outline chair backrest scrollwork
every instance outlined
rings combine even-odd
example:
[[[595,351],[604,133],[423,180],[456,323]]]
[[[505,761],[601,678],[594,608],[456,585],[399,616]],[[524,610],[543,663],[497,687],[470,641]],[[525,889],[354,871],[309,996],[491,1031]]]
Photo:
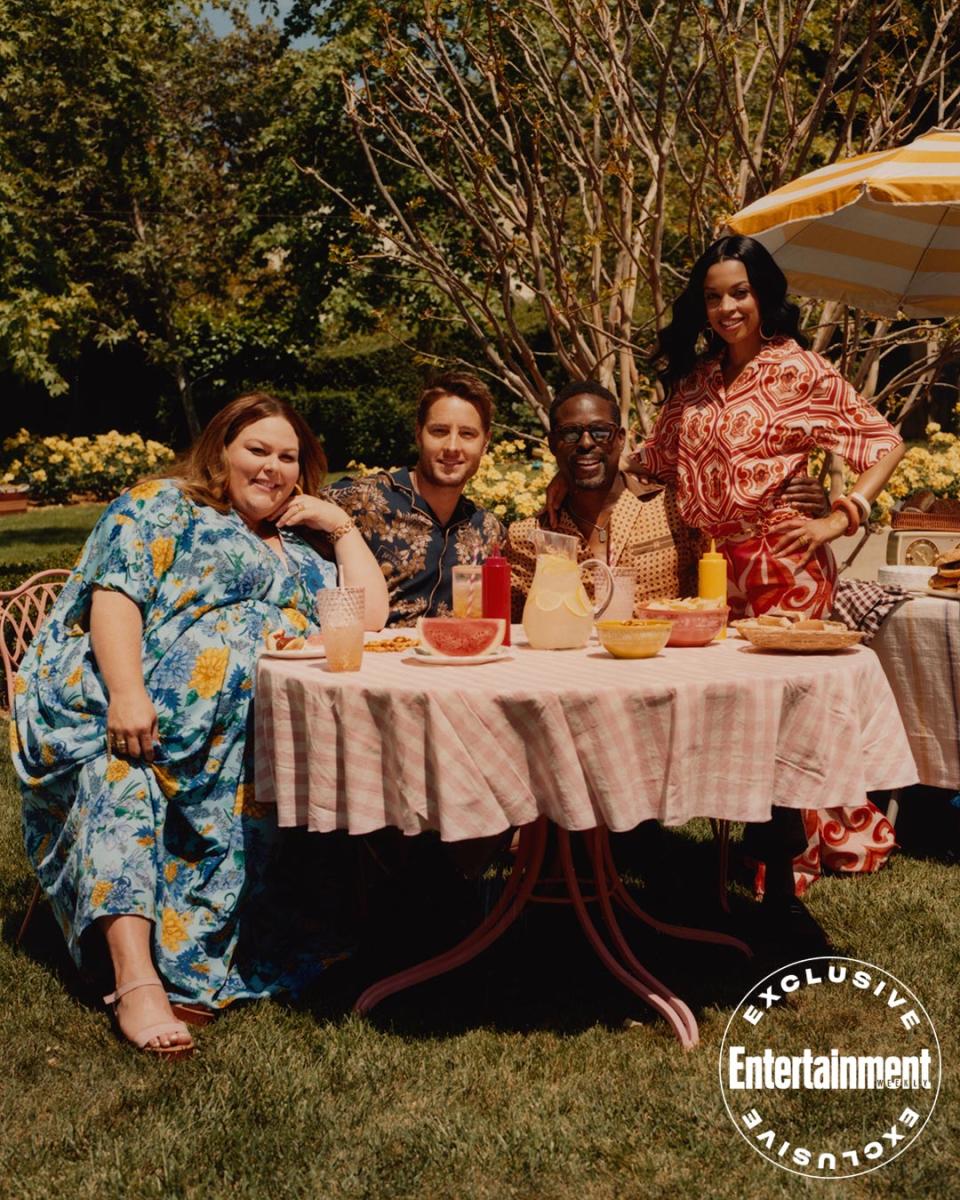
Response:
[[[37,573],[15,589],[0,592],[0,658],[3,664],[4,695],[0,697],[0,710],[5,705],[11,711],[15,676],[27,648],[46,618],[60,591],[71,573],[64,569],[51,569]]]

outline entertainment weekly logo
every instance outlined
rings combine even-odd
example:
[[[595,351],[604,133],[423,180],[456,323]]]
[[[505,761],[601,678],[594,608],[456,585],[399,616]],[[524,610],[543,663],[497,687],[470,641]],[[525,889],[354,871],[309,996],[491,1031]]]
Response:
[[[728,1023],[721,1047],[719,1068],[721,1088],[728,1115],[745,1141],[766,1160],[795,1174],[824,1179],[841,1179],[870,1172],[894,1160],[915,1142],[930,1117],[939,1095],[941,1068],[939,1041],[928,1014],[912,991],[882,968],[853,958],[827,957],[803,960],[777,969],[749,990]]]

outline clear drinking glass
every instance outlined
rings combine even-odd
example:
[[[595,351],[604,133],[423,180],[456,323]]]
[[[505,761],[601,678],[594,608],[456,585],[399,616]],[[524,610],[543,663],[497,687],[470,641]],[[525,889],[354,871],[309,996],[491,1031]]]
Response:
[[[453,612],[455,617],[482,617],[482,565],[457,565],[452,568],[452,584]]]
[[[360,670],[364,639],[364,588],[330,588],[319,591],[316,600],[316,609],[322,633],[328,669],[335,672]]]
[[[612,595],[603,615],[604,620],[630,620],[633,616],[635,601],[636,579],[637,574],[636,569],[625,567],[612,567],[611,572],[613,579],[613,588]]]

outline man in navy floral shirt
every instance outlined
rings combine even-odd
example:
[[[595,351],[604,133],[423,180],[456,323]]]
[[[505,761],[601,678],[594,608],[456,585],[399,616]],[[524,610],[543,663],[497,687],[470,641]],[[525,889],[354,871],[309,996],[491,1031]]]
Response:
[[[353,518],[381,566],[390,592],[388,626],[413,626],[420,616],[452,615],[452,566],[479,562],[506,538],[504,527],[496,517],[463,497],[464,487],[476,473],[490,438],[494,399],[483,381],[466,372],[450,372],[438,378],[419,397],[416,420],[417,462],[413,468],[375,474],[360,479],[340,481],[330,489],[330,497]]]

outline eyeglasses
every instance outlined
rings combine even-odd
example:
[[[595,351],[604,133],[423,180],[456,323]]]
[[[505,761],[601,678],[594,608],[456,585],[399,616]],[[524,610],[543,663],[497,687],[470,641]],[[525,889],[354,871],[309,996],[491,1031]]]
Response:
[[[619,426],[612,423],[594,423],[589,425],[568,425],[560,427],[555,431],[556,438],[562,445],[573,446],[579,443],[584,433],[588,433],[592,441],[599,446],[607,445],[613,441],[619,431]]]

